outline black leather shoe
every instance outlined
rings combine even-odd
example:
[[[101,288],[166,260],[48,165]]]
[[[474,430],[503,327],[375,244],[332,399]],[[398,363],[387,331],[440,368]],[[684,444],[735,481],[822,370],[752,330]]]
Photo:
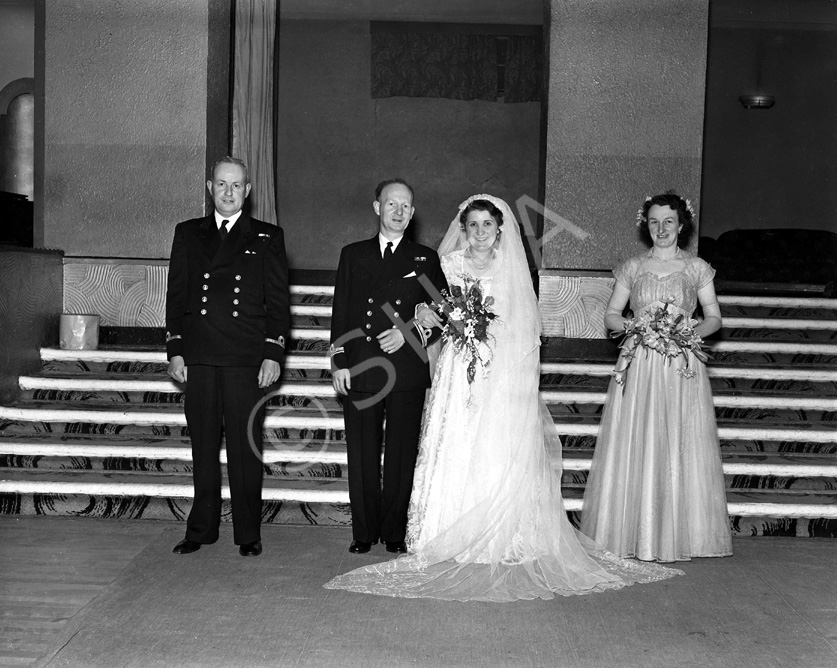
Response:
[[[400,553],[402,554],[407,552],[407,548],[404,540],[400,541],[386,541],[386,551],[393,553]]]
[[[260,541],[255,541],[255,542],[246,544],[242,544],[239,548],[239,552],[241,556],[259,556],[262,552],[262,545]]]
[[[349,548],[349,553],[359,554],[368,553],[370,550],[373,544],[377,543],[377,541],[370,542],[366,542],[355,540],[353,540]]]
[[[178,554],[187,554],[192,553],[200,549],[201,545],[200,543],[186,539],[182,539],[173,549],[173,553]]]

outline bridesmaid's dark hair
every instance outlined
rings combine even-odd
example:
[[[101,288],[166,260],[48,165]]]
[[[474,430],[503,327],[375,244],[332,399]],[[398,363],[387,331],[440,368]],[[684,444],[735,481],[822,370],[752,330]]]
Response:
[[[656,205],[669,207],[678,214],[678,220],[682,228],[679,233],[678,240],[678,246],[686,245],[693,232],[694,224],[694,218],[690,202],[680,196],[673,190],[670,190],[665,193],[654,196],[646,200],[638,213],[640,232],[644,241],[653,245],[648,227],[648,213],[651,207]]]
[[[459,217],[460,227],[464,230],[466,221],[469,214],[473,211],[483,211],[488,212],[491,217],[496,221],[498,228],[502,227],[503,223],[503,215],[500,209],[491,202],[483,199],[475,199],[468,204],[461,212]]]

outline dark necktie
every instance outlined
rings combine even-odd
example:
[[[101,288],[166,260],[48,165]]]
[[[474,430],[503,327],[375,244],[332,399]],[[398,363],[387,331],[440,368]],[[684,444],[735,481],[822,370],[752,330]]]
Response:
[[[390,240],[386,245],[383,256],[383,259],[385,263],[392,259],[393,255],[393,250],[392,248],[393,244]]]
[[[229,232],[227,228],[227,224],[229,223],[229,220],[223,220],[221,225],[219,228],[219,235],[222,242],[225,241],[228,236]]]

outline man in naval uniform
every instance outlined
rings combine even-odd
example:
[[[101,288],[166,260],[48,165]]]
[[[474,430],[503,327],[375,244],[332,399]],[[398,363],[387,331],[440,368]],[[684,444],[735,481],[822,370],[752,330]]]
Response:
[[[168,374],[178,382],[186,383],[185,414],[192,443],[194,502],[188,518],[185,538],[174,547],[175,554],[187,554],[218,540],[221,511],[221,468],[219,459],[222,427],[225,436],[235,544],[243,557],[261,554],[262,429],[264,410],[260,402],[268,388],[279,379],[290,323],[288,268],[282,228],[252,218],[241,210],[251,188],[246,166],[239,159],[224,157],[213,166],[207,186],[214,203],[214,212],[207,217],[180,222],[175,229],[169,269],[166,310]]]
[[[425,346],[440,335],[439,329],[425,330],[414,322],[415,309],[422,304],[437,301],[439,292],[447,286],[436,251],[407,239],[404,234],[414,214],[412,188],[400,178],[378,184],[373,208],[378,218],[378,232],[373,238],[348,245],[342,249],[335,288],[331,332],[332,375],[335,390],[346,397],[343,401],[353,535],[350,552],[365,553],[380,540],[389,552],[404,553],[407,515],[417,454],[425,392],[431,383]],[[383,481],[381,486],[381,442],[385,442]]]

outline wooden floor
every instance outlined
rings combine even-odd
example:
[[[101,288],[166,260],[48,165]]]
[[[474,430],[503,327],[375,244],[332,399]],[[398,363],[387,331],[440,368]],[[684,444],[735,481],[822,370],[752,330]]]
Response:
[[[263,531],[265,553],[257,564],[286,574],[293,586],[271,593],[271,632],[275,643],[291,622],[299,632],[281,641],[286,654],[268,656],[262,665],[341,666],[565,666],[592,668],[719,666],[830,668],[837,665],[837,542],[828,539],[758,538],[735,540],[733,558],[697,560],[680,565],[687,574],[658,584],[632,587],[618,592],[547,601],[506,604],[463,604],[433,601],[407,601],[324,590],[320,585],[333,574],[388,556],[382,550],[358,557],[347,552],[350,535],[348,528],[266,526]],[[54,654],[69,619],[102,593],[145,548],[155,543],[160,554],[154,561],[193,559],[193,555],[173,556],[167,548],[183,534],[181,523],[144,520],[109,520],[0,516],[0,666],[27,666]],[[204,548],[199,557],[222,558],[230,571],[254,564],[238,556],[227,525],[218,544]],[[139,654],[129,665],[182,665]],[[191,628],[185,619],[181,637],[188,643]],[[212,666],[245,665],[225,659]],[[82,665],[58,660],[53,665]]]
[[[0,517],[0,653],[0,666],[27,666],[52,647],[66,621],[97,596],[151,540],[160,534],[170,523],[147,521],[131,522],[67,518]]]

